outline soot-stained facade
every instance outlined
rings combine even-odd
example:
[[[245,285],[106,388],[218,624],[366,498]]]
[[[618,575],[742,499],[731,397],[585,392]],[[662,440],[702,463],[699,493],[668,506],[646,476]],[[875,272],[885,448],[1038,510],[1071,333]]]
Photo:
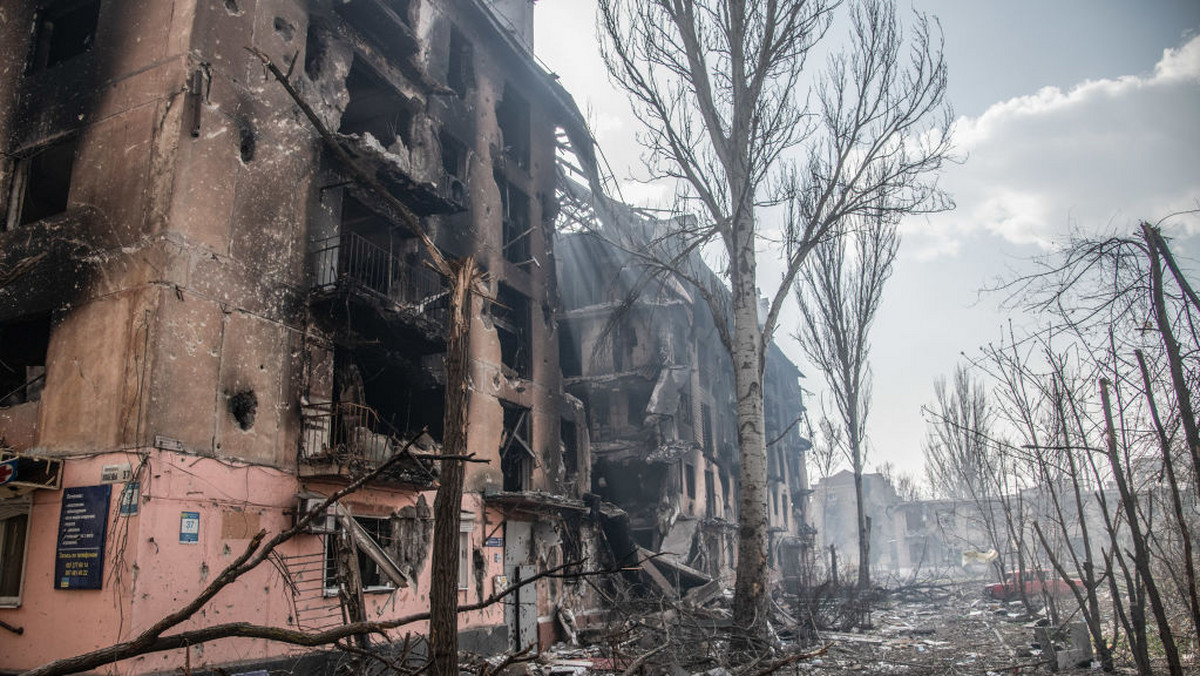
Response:
[[[590,483],[587,432],[580,403],[563,392],[556,331],[557,306],[550,224],[555,216],[555,129],[581,123],[568,95],[532,59],[532,4],[524,2],[393,0],[38,0],[2,0],[0,30],[0,445],[19,475],[0,489],[0,618],[5,624],[0,670],[20,670],[130,638],[195,595],[261,531],[289,528],[296,513],[407,446],[435,455],[442,433],[446,300],[442,282],[397,209],[349,169],[362,168],[410,211],[447,257],[474,255],[486,272],[486,296],[472,307],[468,451],[483,461],[468,465],[460,545],[460,603],[471,603],[579,552],[588,534],[582,492]],[[219,594],[187,627],[236,621],[313,631],[354,618],[387,619],[427,608],[436,461],[410,460],[343,501],[340,508],[279,548],[277,565],[257,568]],[[557,608],[578,605],[577,585],[544,579],[506,603],[462,616],[464,647],[492,651],[551,640]],[[235,638],[193,648],[191,666],[262,662],[296,653],[278,643]],[[92,485],[108,502],[80,507],[106,543],[82,558],[67,533],[81,516],[63,506],[67,493]],[[335,152],[263,63],[277,64],[341,150]],[[123,663],[123,673],[170,671],[184,662],[173,650]],[[88,617],[86,630],[62,632],[67,618]]]
[[[585,404],[593,463],[591,490],[611,508],[602,520],[615,556],[662,554],[654,560],[678,590],[713,588],[711,580],[730,587],[736,565],[738,453],[733,370],[708,305],[697,288],[674,275],[656,276],[630,251],[657,239],[665,224],[625,205],[606,202],[596,209],[593,194],[570,174],[568,161],[559,186],[564,206],[556,248],[564,313],[560,326],[560,356],[567,390]],[[803,454],[810,445],[799,433],[803,410],[799,371],[774,344],[767,359],[764,387],[768,466],[769,561],[779,578],[800,578],[809,567],[812,535],[805,511],[808,493]],[[720,281],[696,256],[687,259],[688,277],[705,281],[718,300],[728,297]]]

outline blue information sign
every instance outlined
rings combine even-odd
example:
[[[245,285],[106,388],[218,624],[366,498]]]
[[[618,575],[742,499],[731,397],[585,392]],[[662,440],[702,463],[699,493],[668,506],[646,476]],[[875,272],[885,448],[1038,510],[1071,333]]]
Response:
[[[111,494],[111,485],[105,485],[66,488],[63,492],[55,562],[54,586],[58,589],[102,589],[108,512]]]

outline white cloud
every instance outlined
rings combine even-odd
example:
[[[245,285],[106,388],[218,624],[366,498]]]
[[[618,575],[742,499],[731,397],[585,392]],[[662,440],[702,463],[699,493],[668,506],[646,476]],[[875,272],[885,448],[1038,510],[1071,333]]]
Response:
[[[927,258],[958,252],[965,240],[986,231],[1017,244],[1049,245],[1074,224],[1087,230],[1122,229],[1140,219],[1155,220],[1169,213],[1200,207],[1200,123],[1200,35],[1176,49],[1166,49],[1152,74],[1086,81],[1067,91],[1052,87],[995,104],[978,117],[958,119],[954,142],[967,161],[946,171],[943,184],[954,196],[958,210],[907,223],[905,229],[916,256]],[[1200,219],[1185,219],[1179,224],[1189,232],[1200,231]]]

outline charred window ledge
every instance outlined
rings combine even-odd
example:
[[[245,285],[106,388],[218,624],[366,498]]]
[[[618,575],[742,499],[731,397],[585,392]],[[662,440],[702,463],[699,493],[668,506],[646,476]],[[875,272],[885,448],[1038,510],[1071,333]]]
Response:
[[[404,61],[409,60],[419,49],[419,43],[411,26],[412,22],[410,0],[350,0],[352,1],[335,3],[335,12],[354,28],[367,38],[387,56]]]

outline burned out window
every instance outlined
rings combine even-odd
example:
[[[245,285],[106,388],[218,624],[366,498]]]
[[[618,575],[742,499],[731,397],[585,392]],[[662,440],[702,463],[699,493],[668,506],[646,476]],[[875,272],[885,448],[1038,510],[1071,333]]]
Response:
[[[62,213],[67,210],[72,175],[78,143],[78,137],[73,137],[45,146],[17,160],[15,167],[6,226],[11,229]]]
[[[627,423],[631,426],[641,426],[645,420],[646,412],[652,392],[653,388],[649,386],[637,386],[629,389],[626,401],[627,407]]]
[[[397,585],[385,575],[377,563],[363,548],[357,547],[357,562],[363,591],[367,592],[393,590]],[[394,542],[391,519],[387,517],[353,516],[353,520],[362,531],[382,550],[389,551],[394,549]],[[338,533],[326,535],[325,550],[325,585],[326,593],[335,593],[338,586],[337,538],[342,537],[342,526],[339,520]]]
[[[530,246],[532,227],[530,212],[530,201],[528,196],[498,175],[496,179],[501,196],[503,240],[503,254],[505,259],[518,265],[531,263],[531,251]]]
[[[448,185],[448,196],[457,203],[462,204],[466,197],[466,190],[465,183],[468,152],[466,146],[448,133],[444,131],[439,134],[439,143],[441,150],[442,166]]]
[[[28,498],[19,499],[0,500],[0,608],[20,607],[21,601],[28,539],[30,502]]]
[[[610,424],[610,399],[608,393],[603,391],[596,391],[591,394],[588,408],[591,413],[593,425],[596,427],[606,426]]]
[[[696,469],[694,465],[690,463],[684,464],[684,477],[687,497],[695,499],[696,494]]]
[[[33,72],[50,68],[74,58],[90,50],[94,43],[98,24],[100,0],[64,0],[50,4],[37,12],[33,51],[29,63],[29,70]]]
[[[50,315],[42,315],[0,324],[0,408],[39,400],[43,388],[50,331]]]
[[[529,103],[506,83],[502,98],[496,109],[497,122],[502,133],[504,154],[520,168],[528,170],[530,159],[531,123]]]
[[[492,316],[500,343],[502,364],[521,378],[528,378],[531,374],[531,320],[530,299],[526,296],[508,286],[501,284],[496,302],[492,304]]]
[[[710,455],[714,452],[713,439],[713,425],[711,407],[707,404],[702,404],[701,409],[701,421],[703,440],[703,448],[705,453]]]
[[[562,458],[564,470],[568,478],[572,478],[577,475],[579,466],[579,450],[577,426],[574,422],[564,419],[560,423],[560,436],[562,447]]]
[[[691,398],[689,394],[681,392],[679,400],[679,418],[682,423],[690,425],[693,419]]]
[[[346,82],[349,98],[338,132],[345,134],[371,134],[385,148],[391,148],[398,140],[407,148],[411,143],[412,114],[407,100],[377,72],[356,55]]]
[[[560,366],[563,377],[576,377],[582,375],[582,362],[581,347],[577,344],[574,332],[569,324],[560,323],[558,333]]]
[[[508,491],[526,491],[532,488],[532,472],[535,455],[531,443],[532,422],[530,409],[513,405],[504,404],[504,429],[501,446],[501,465],[503,476],[503,490]]]
[[[474,68],[474,47],[456,27],[452,27],[449,42],[446,83],[460,98],[465,97],[469,89],[473,88],[475,83]]]

